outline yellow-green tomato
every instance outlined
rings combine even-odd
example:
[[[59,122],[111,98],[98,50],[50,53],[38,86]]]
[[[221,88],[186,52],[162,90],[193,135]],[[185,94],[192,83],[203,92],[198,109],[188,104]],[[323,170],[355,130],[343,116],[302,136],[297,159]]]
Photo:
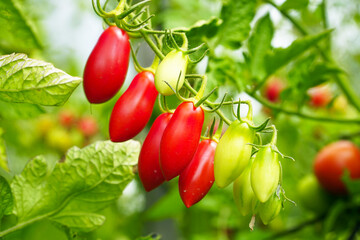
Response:
[[[279,214],[281,210],[282,206],[282,202],[280,197],[275,193],[264,203],[260,203],[258,209],[260,217],[263,223],[266,225],[276,218]]]
[[[251,159],[248,165],[238,178],[234,181],[233,188],[233,194],[235,203],[241,214],[244,216],[248,215],[249,213],[253,214],[255,213],[255,209],[258,202],[258,201],[252,189],[251,184]]]
[[[278,153],[276,153],[270,146],[266,146],[259,149],[252,165],[251,174],[251,185],[254,192],[259,201],[263,203],[267,201],[275,191],[279,183],[280,173],[280,165],[278,157]]]
[[[322,188],[316,178],[313,174],[305,175],[298,183],[297,188],[298,197],[300,205],[312,212],[320,214],[325,212],[329,209],[331,202],[331,198],[327,192]]]
[[[176,89],[177,83],[179,80],[178,87],[178,91],[182,87],[184,82],[188,61],[188,56],[182,52],[177,50],[173,50],[166,55],[159,65],[155,73],[155,87],[159,93],[166,96],[174,94],[173,90],[164,82],[166,82],[174,89]]]
[[[248,164],[251,156],[252,146],[248,144],[254,142],[255,132],[247,123],[236,120],[231,123],[229,127],[220,140],[215,152],[214,163],[214,170],[215,182],[219,188],[223,188],[227,186],[240,176],[242,172]]]
[[[51,147],[62,152],[64,152],[66,151],[73,145],[72,142],[70,135],[66,130],[66,129],[59,127],[55,127],[49,131],[45,137],[46,143]]]

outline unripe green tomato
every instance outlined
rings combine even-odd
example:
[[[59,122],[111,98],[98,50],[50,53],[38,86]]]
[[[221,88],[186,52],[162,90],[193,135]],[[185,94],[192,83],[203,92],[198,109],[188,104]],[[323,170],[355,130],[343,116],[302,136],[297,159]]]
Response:
[[[37,133],[41,136],[43,136],[47,134],[55,125],[55,121],[51,116],[47,115],[43,115],[38,119],[36,123],[36,127]]]
[[[280,197],[275,193],[264,203],[260,203],[258,209],[260,217],[263,223],[266,225],[276,218],[279,214],[281,210],[282,206],[282,202]]]
[[[188,56],[182,52],[175,50],[170,51],[161,62],[156,70],[155,75],[155,86],[158,92],[163,95],[168,96],[174,94],[173,90],[164,82],[167,82],[174,89],[176,90],[177,83],[179,78],[178,90],[182,87],[184,82],[188,61]],[[180,80],[179,77],[180,75]]]
[[[331,199],[327,192],[322,188],[316,178],[313,174],[311,174],[304,176],[298,183],[297,187],[297,191],[299,195],[299,199],[300,205],[309,210],[315,213],[322,213],[326,212],[329,208],[331,203]]]
[[[64,152],[69,149],[72,145],[72,141],[70,135],[64,128],[57,127],[50,130],[45,137],[46,143],[51,147],[62,152]]]
[[[251,185],[255,194],[259,201],[263,203],[267,201],[275,191],[279,183],[280,173],[280,164],[278,159],[278,155],[270,146],[266,146],[259,149],[252,165],[251,174]]]
[[[223,188],[227,186],[237,178],[239,177],[242,172],[248,164],[251,156],[252,146],[248,143],[253,143],[255,135],[255,131],[245,122],[242,123],[238,120],[233,121],[229,127],[220,140],[215,152],[214,163],[214,170],[215,182],[219,188]]]
[[[251,159],[248,165],[238,178],[234,181],[233,188],[233,194],[235,203],[241,214],[244,216],[248,215],[249,213],[253,214],[255,213],[255,209],[258,202],[258,201],[252,189],[251,184],[251,163]]]

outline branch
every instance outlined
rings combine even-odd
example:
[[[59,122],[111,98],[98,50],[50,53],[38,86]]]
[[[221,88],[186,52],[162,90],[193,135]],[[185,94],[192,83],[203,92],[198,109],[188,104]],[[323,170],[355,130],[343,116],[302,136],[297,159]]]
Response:
[[[323,220],[325,217],[325,215],[321,215],[314,218],[304,222],[294,227],[284,231],[277,233],[266,238],[266,240],[274,239],[278,239],[281,237],[283,237],[297,232],[308,226],[316,223]]]
[[[292,110],[286,109],[281,107],[276,104],[271,103],[267,101],[258,95],[253,93],[249,91],[247,91],[247,95],[248,94],[259,102],[263,105],[271,109],[288,115],[292,115],[311,120],[315,121],[328,122],[346,124],[360,124],[360,118],[353,119],[341,118],[335,118],[316,116],[312,115]]]

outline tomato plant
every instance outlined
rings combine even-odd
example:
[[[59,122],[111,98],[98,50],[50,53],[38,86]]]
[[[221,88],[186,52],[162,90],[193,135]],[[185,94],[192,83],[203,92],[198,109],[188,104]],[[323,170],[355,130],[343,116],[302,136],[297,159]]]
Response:
[[[107,101],[113,97],[120,89],[124,82],[127,72],[129,60],[130,50],[129,37],[125,31],[115,26],[111,26],[103,32],[90,55],[85,67],[84,74],[84,80],[83,84],[86,97],[90,103],[102,103]]]
[[[142,183],[146,191],[150,191],[159,186],[165,179],[162,173],[160,166],[160,145],[163,133],[169,122],[173,114],[171,113],[163,113],[155,120],[146,138],[145,139],[140,152],[138,166],[139,176]]]
[[[199,144],[204,118],[204,113],[201,107],[195,107],[194,102],[184,102],[177,107],[163,134],[160,145],[160,165],[163,173],[166,180],[170,180],[180,174],[186,167],[193,157]]]
[[[316,157],[314,161],[314,171],[317,178],[322,186],[327,190],[332,193],[337,194],[346,194],[347,190],[341,178],[347,170],[349,173],[351,178],[355,179],[360,177],[360,151],[356,145],[351,142],[347,141],[338,141],[325,146],[325,147],[320,150]]]
[[[174,90],[177,86],[180,90],[184,82],[185,76],[188,60],[188,56],[181,51],[173,50],[169,52],[160,64],[155,74],[155,84],[157,91],[163,95],[171,95],[175,93],[172,90],[167,84],[169,84]]]
[[[78,4],[73,1],[40,0],[36,8],[28,1],[11,0],[0,4],[0,43],[0,217],[1,223],[0,238],[13,239],[72,239],[159,239],[161,234],[166,239],[355,239],[359,234],[359,143],[360,105],[358,77],[360,46],[354,37],[358,31],[356,27],[359,18],[356,1],[350,0],[343,4],[338,0],[301,1],[209,0],[196,1],[184,0],[155,1],[95,0]],[[134,80],[118,99],[114,99],[127,77]],[[220,124],[225,124],[223,135],[213,129]],[[92,51],[84,67],[79,71],[86,59],[83,53]],[[151,59],[155,60],[149,68],[141,67]],[[215,118],[210,128],[205,123]],[[150,232],[160,233],[140,238]],[[83,89],[75,90],[83,82]]]
[[[242,123],[238,120],[234,120],[224,134],[220,140],[217,148],[216,148],[214,164],[215,178],[217,186],[223,188],[227,186],[237,178],[246,167],[250,159],[251,154],[252,146],[247,144],[254,141],[255,134],[253,130],[249,127],[247,123]]]
[[[191,161],[185,169],[181,173],[179,179],[179,190],[181,198],[187,208],[191,207],[194,204],[200,201],[208,192],[212,186],[214,182],[214,156],[217,142],[211,139],[206,139],[201,141]]]
[[[136,136],[146,125],[150,118],[156,98],[158,94],[154,84],[154,74],[149,71],[143,71],[136,75],[129,87],[119,99],[116,103],[112,111],[110,119],[109,127],[110,139],[114,142],[120,142],[128,140]]]

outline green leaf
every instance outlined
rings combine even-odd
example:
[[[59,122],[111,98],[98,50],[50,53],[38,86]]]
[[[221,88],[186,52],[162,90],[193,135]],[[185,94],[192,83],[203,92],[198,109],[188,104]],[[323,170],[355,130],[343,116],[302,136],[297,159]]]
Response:
[[[267,52],[271,47],[271,41],[273,37],[274,32],[274,28],[271,20],[269,14],[268,14],[258,20],[258,21],[249,40],[250,65],[250,69],[253,77],[257,78],[259,80],[263,80],[266,76],[265,61],[265,57]]]
[[[18,51],[27,51],[30,49],[36,49],[41,48],[41,43],[38,37],[35,29],[33,25],[30,21],[25,15],[21,8],[21,4],[16,0],[0,0],[0,25],[1,33],[0,44],[0,48],[9,49],[15,49]]]
[[[12,213],[14,202],[13,203],[13,198],[10,187],[7,181],[1,175],[0,178],[0,219],[5,215],[9,215]]]
[[[281,6],[280,8],[283,10],[299,9],[303,9],[307,7],[309,3],[309,0],[286,0]]]
[[[210,19],[197,21],[195,24],[188,28],[178,28],[178,30],[181,30],[186,33],[188,40],[190,45],[195,46],[207,41],[207,39],[213,38],[216,35],[219,28],[221,26],[222,20],[216,17],[211,17]]]
[[[0,128],[0,167],[6,171],[9,172],[8,164],[7,160],[6,151],[5,142],[2,137],[3,133],[3,129]]]
[[[350,178],[350,174],[348,170],[346,170],[342,177],[342,179],[345,184],[347,189],[351,195],[355,195],[359,194],[360,196],[360,179],[352,179]]]
[[[223,2],[223,6],[221,12],[221,19],[223,20],[223,24],[221,25],[221,29],[219,43],[228,48],[233,49],[237,49],[241,46],[243,41],[247,38],[251,29],[250,24],[255,14],[256,4],[256,0],[228,0]]]
[[[137,162],[140,146],[138,142],[131,140],[123,143],[114,143],[110,141],[97,142],[82,149],[74,147],[69,150],[66,155],[65,162],[57,163],[53,170],[50,170],[46,160],[42,157],[37,157],[30,161],[20,175],[16,176],[11,184],[15,202],[14,214],[18,217],[19,223],[30,222],[35,219],[40,220],[46,218],[58,222],[63,223],[67,222],[69,227],[84,231],[94,228],[102,222],[104,218],[88,214],[101,210],[117,199],[130,181],[134,178],[133,167]]]
[[[213,57],[209,59],[207,71],[208,80],[207,87],[208,89],[212,89],[217,86],[225,86],[230,88],[225,90],[229,93],[236,93],[240,91],[244,88],[244,83],[242,80],[247,79],[243,76],[244,74],[243,69],[244,67],[232,57],[226,55],[218,58]]]
[[[275,49],[270,53],[267,54],[266,59],[266,68],[269,75],[273,73],[278,69],[285,65],[303,53],[307,50],[314,46],[321,40],[329,36],[332,30],[328,30],[319,34],[308,36],[295,40],[289,47],[285,48],[279,48]]]
[[[74,90],[80,84],[81,78],[73,77],[60,70],[55,68],[52,64],[41,61],[28,58],[25,54],[13,54],[9,55],[0,56],[0,100],[11,102],[20,102],[51,106],[64,104]]]
[[[105,222],[105,217],[101,215],[92,213],[81,213],[74,212],[64,215],[62,214],[55,217],[51,218],[51,220],[70,228],[74,231],[85,232],[93,231],[94,230],[100,226]]]

